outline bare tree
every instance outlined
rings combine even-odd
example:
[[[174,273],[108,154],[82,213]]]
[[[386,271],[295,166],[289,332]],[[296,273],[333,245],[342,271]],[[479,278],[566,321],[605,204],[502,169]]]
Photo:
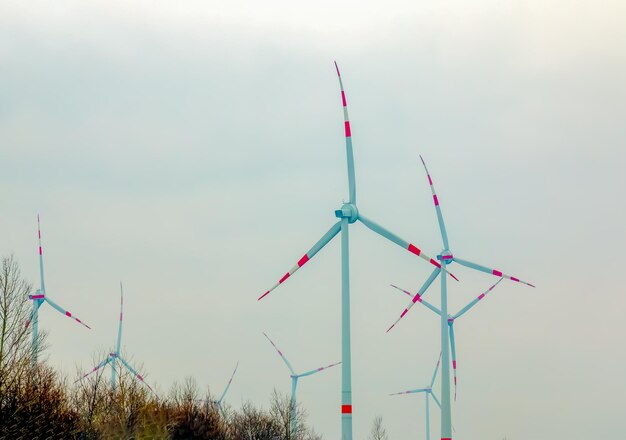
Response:
[[[280,439],[289,440],[317,440],[322,439],[320,435],[316,433],[306,425],[307,413],[305,409],[300,404],[296,404],[295,412],[296,416],[296,421],[294,430],[291,429],[292,425],[291,420],[293,412],[292,402],[289,396],[281,394],[274,389],[270,402],[270,415],[281,429],[281,434]]]
[[[243,404],[241,410],[235,413],[229,421],[229,434],[233,440],[283,440],[281,433],[282,429],[276,420],[258,408],[248,402]]]
[[[7,389],[13,386],[18,382],[23,380],[25,375],[32,374],[30,361],[31,357],[30,328],[25,327],[31,313],[28,301],[28,295],[32,291],[32,287],[22,276],[17,262],[11,254],[10,256],[1,258],[0,265],[0,405]],[[44,349],[45,344],[41,343],[37,346],[39,351]],[[40,342],[44,338],[40,335]]]
[[[388,437],[386,431],[383,426],[382,421],[382,416],[378,416],[374,419],[372,428],[370,434],[370,440],[388,440]]]

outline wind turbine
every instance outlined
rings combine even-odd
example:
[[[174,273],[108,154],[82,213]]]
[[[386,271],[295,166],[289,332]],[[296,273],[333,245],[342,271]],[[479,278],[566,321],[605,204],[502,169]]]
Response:
[[[38,331],[38,311],[45,301],[51,306],[62,314],[73,319],[80,324],[90,329],[90,327],[79,319],[53,301],[46,293],[44,278],[43,260],[42,249],[40,223],[39,214],[37,217],[39,249],[40,288],[35,293],[34,295],[29,295],[29,299],[33,301],[33,308],[30,316],[25,325],[27,329],[32,324],[32,350],[31,357],[33,366],[37,364],[39,338]]]
[[[439,400],[434,393],[432,388],[434,384],[436,378],[440,363],[441,359],[441,353],[436,365],[430,384],[425,388],[416,389],[392,394],[389,396],[399,395],[403,395],[417,393],[424,393],[425,400],[426,416],[426,440],[430,440],[430,418],[429,403],[429,399],[432,398],[441,410],[441,404]]]
[[[424,253],[415,245],[406,241],[395,234],[366,217],[357,209],[355,177],[351,127],[348,115],[347,103],[341,76],[336,62],[335,65],[340,87],[344,118],[344,130],[346,147],[348,178],[349,200],[333,213],[340,220],[333,225],[309,251],[301,257],[293,267],[274,284],[271,288],[258,298],[259,300],[263,298],[285,281],[312,258],[341,231],[342,305],[342,399],[341,411],[342,423],[342,440],[352,440],[352,395],[351,370],[350,298],[349,261],[349,225],[354,223],[358,220],[371,230],[403,248],[425,260],[436,267],[438,271],[448,272],[441,264]],[[455,279],[454,275],[450,274]]]
[[[153,389],[145,382],[143,377],[120,355],[121,345],[122,331],[123,321],[123,287],[120,281],[120,310],[117,339],[115,349],[114,351],[109,353],[107,357],[81,378],[76,381],[75,383],[85,378],[108,364],[110,364],[112,370],[111,383],[112,389],[116,388],[117,361],[135,376],[140,381],[143,383],[154,393]]]
[[[454,256],[450,249],[446,230],[438,198],[436,194],[431,176],[422,157],[420,156],[422,163],[427,175],[437,216],[443,244],[443,251],[436,257],[442,264],[442,268],[436,268],[420,288],[417,293],[395,322],[387,331],[391,330],[407,313],[414,304],[420,301],[421,297],[436,278],[441,274],[441,299],[440,322],[442,358],[442,395],[441,440],[452,440],[451,404],[450,391],[450,356],[448,343],[449,335],[447,293],[447,279],[444,267],[454,262],[472,269],[490,274],[500,278],[504,278],[533,287],[535,286],[518,278],[506,274],[501,271],[468,261]]]
[[[504,278],[500,278],[497,282],[481,293],[480,295],[470,302],[457,313],[454,315],[448,315],[447,321],[449,328],[449,341],[450,345],[453,371],[454,385],[455,390],[454,395],[456,401],[457,387],[457,363],[455,339],[454,326],[456,319],[463,315],[472,308],[498,285]],[[420,295],[417,299],[417,301],[441,317],[441,310],[436,307],[425,300]],[[406,290],[392,284],[391,286],[413,298],[415,296]]]
[[[218,400],[211,400],[210,402],[214,404],[218,408],[220,412],[224,415],[223,407],[222,407],[221,403],[226,395],[238,368],[239,362],[237,362],[236,366],[224,390],[222,394]],[[207,398],[202,401],[208,402]]]
[[[296,391],[298,380],[303,377],[309,376],[320,372],[324,370],[340,364],[342,362],[335,363],[299,374],[296,373],[288,360],[269,337],[266,333],[262,333],[274,347],[288,368],[291,374],[290,376],[292,384],[290,410],[291,408],[290,427],[291,434],[294,434],[296,429]]]

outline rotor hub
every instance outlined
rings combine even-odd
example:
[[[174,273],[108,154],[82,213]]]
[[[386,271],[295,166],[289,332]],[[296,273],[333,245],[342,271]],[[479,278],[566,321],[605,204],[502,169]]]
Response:
[[[440,253],[436,258],[444,264],[448,264],[453,261],[453,255],[450,250],[445,250]]]
[[[335,211],[335,216],[338,218],[347,218],[350,223],[355,223],[358,218],[358,210],[355,204],[348,203],[344,203],[340,209]]]

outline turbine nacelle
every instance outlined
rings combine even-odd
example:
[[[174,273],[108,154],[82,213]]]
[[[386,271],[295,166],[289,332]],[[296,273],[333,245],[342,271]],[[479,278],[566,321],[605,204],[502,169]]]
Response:
[[[340,209],[335,211],[335,216],[338,218],[347,218],[350,224],[355,223],[358,218],[358,210],[355,204],[349,203],[344,203]]]
[[[453,261],[454,258],[452,253],[448,250],[444,250],[440,255],[437,255],[437,260],[441,261],[445,264],[448,264]]]
[[[43,301],[45,297],[45,294],[41,293],[41,290],[38,289],[34,295],[30,295],[30,293],[28,297],[30,300],[38,300]]]

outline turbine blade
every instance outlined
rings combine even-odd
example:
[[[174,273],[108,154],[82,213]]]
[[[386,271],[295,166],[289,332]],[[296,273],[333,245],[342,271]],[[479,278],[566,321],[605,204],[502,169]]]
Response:
[[[34,300],[33,303],[33,308],[30,314],[28,319],[25,324],[25,328],[27,329],[30,325],[34,319],[34,316],[39,308],[41,307],[41,301],[37,301],[36,298],[31,298]],[[37,291],[37,296],[39,295],[39,291]]]
[[[121,341],[123,325],[123,289],[122,282],[120,282],[120,312],[118,330],[118,335],[116,347],[116,353],[118,354],[120,353],[121,345]]]
[[[438,198],[435,191],[432,179],[430,175],[424,160],[420,154],[420,158],[427,175],[430,187],[432,194],[437,216],[441,234],[443,243],[445,249],[449,249],[449,246],[447,234]]]
[[[90,375],[106,365],[111,362],[112,359],[109,355],[108,357],[95,366],[94,368],[75,381],[74,383],[81,381]]]
[[[527,285],[531,287],[536,287],[532,284],[527,282],[506,274],[496,269],[492,269],[472,262],[466,260],[460,259],[455,256],[452,260],[458,263],[469,268],[491,274],[495,276],[509,279],[513,281],[522,283]]]
[[[327,366],[316,368],[318,369],[311,370],[307,372],[297,375],[299,377],[303,377],[308,376],[313,374],[318,373],[322,371],[330,368],[337,365],[341,364],[341,362],[336,362],[338,363],[334,363]]]
[[[431,390],[433,386],[436,379],[442,356],[442,355],[441,351],[433,374],[433,376],[430,385]]]
[[[239,362],[237,362],[236,366],[224,390],[221,396],[217,402],[215,402],[219,405],[224,398],[231,384],[236,372],[238,368]]]
[[[424,293],[430,286],[434,280],[439,274],[442,271],[439,269],[435,269],[424,283],[420,288],[409,305],[406,307],[400,316],[387,330],[388,333],[408,312],[413,306],[416,302],[420,302],[421,297]]]
[[[416,301],[419,302],[428,308],[435,313],[439,315],[441,315],[441,310],[436,307],[425,300],[420,295],[418,291],[418,293],[414,295],[406,290],[392,284],[390,284],[390,286],[402,292],[403,292],[409,296],[414,298],[414,300],[416,300],[411,302],[413,303]],[[439,269],[434,269],[437,270]]]
[[[441,410],[441,404],[439,400],[436,396],[432,390],[430,393],[436,403]]]
[[[358,218],[364,225],[373,231],[403,248],[418,256],[433,265],[449,274],[453,278],[458,281],[458,278],[444,268],[442,266],[439,262],[422,252],[419,248],[412,244],[407,242],[388,230],[367,218],[359,214]]]
[[[351,128],[348,113],[347,101],[341,76],[337,63],[334,62],[340,86],[344,118],[344,129],[346,148],[348,170],[349,190],[349,200],[352,204],[356,203],[356,193],[355,176],[353,152],[351,132]]]
[[[150,391],[154,393],[154,390],[145,382],[143,377],[132,367],[131,367],[127,361],[118,354],[117,358],[122,362],[122,364],[144,384],[150,389]]]
[[[451,318],[456,319],[458,318],[464,314],[472,308],[490,292],[505,278],[499,278],[497,282],[491,286],[485,291],[481,293],[478,297],[473,300],[464,307],[456,314]]]
[[[292,267],[278,282],[257,299],[260,300],[266,296],[272,291],[286,280],[301,267],[309,261],[320,250],[341,230],[340,223],[342,222],[336,222],[328,231],[297,263],[297,264]]]
[[[46,297],[45,295],[44,300],[45,301],[62,314],[72,319],[89,329],[91,329],[92,328],[78,318],[72,315],[72,313],[66,310],[61,307],[47,296]]]
[[[41,239],[40,218],[38,213],[37,218],[38,235],[39,251],[39,255],[40,277],[40,288],[41,292],[45,294],[45,293],[44,270],[43,265],[42,244]]]
[[[429,390],[422,388],[424,389],[419,389],[409,390],[401,392],[390,394],[389,394],[390,396],[399,395],[410,394],[415,393],[426,392]]]
[[[452,365],[453,369],[454,389],[454,399],[456,402],[457,390],[457,362],[455,342],[454,329],[454,320],[449,321],[449,334],[451,351]]]
[[[293,368],[290,363],[280,350],[276,345],[269,337],[264,331],[263,334],[273,346],[276,350],[287,366],[290,371],[293,375],[297,375],[296,374]]]

